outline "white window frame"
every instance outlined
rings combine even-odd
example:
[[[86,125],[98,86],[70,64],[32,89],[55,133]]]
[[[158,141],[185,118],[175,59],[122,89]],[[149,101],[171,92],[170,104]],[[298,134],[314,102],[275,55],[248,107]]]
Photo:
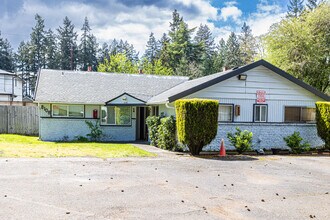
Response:
[[[262,123],[266,123],[268,118],[268,105],[264,104],[255,104],[254,106],[253,115],[254,113],[253,118],[253,122]],[[256,111],[257,113],[256,108],[259,107],[260,107],[259,116],[260,120],[258,122],[256,119]],[[266,116],[265,114],[265,120],[261,120],[262,118],[262,108],[263,108],[267,109],[265,111]]]
[[[219,116],[218,117],[218,122],[233,122],[234,120],[234,111],[233,113],[234,109],[234,105],[232,104],[219,104],[218,111]],[[227,121],[223,121],[219,120],[220,113],[220,109],[221,105],[223,107],[230,107],[231,109],[231,120]]]
[[[130,106],[113,105],[109,106],[102,106],[101,109],[101,123],[100,123],[101,125],[110,126],[132,126],[132,106]],[[114,124],[109,124],[107,123],[108,119],[107,120],[108,114],[108,107],[115,107],[113,108],[120,107],[118,108],[123,107],[129,107],[130,111],[130,123],[128,124],[116,124],[116,120]],[[102,117],[102,111],[105,111],[106,115],[105,117]],[[113,112],[115,112],[115,116],[114,117],[116,118],[116,111]],[[103,121],[104,119],[105,121],[105,122]]]
[[[59,118],[85,118],[85,110],[84,105],[75,105],[59,104],[52,104],[52,117]],[[79,106],[83,107],[83,113],[82,117],[74,116],[69,116],[70,106]],[[54,115],[54,107],[55,105],[62,106],[66,106],[67,112],[66,116],[62,116]]]

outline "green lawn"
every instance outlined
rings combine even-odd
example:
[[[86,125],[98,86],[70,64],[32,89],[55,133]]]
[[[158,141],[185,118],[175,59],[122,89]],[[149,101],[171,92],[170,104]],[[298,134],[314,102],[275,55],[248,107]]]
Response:
[[[86,156],[103,158],[126,157],[142,157],[155,156],[155,154],[150,153],[141,149],[130,144],[104,143],[89,142],[85,143],[67,142],[49,142],[39,141],[37,137],[19,135],[7,134],[0,134],[0,157],[30,157],[34,158],[51,157],[84,157]]]

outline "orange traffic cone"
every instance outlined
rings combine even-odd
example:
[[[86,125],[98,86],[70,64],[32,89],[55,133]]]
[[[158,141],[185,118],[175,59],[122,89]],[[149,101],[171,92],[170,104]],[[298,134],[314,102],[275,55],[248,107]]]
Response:
[[[226,156],[226,150],[224,144],[224,139],[221,139],[220,154],[220,156]]]

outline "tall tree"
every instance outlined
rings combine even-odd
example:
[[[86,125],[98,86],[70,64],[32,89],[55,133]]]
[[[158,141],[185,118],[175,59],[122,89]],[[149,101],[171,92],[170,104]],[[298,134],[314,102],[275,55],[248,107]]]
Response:
[[[98,45],[96,39],[96,37],[91,33],[91,29],[89,25],[88,19],[86,16],[84,22],[82,29],[81,28],[82,32],[83,30],[79,47],[79,61],[80,69],[85,71],[88,69],[88,65],[92,67],[92,70],[96,70],[97,66],[97,51]]]
[[[35,16],[36,24],[34,28],[32,28],[31,38],[30,43],[31,66],[31,71],[36,74],[39,69],[41,68],[45,68],[45,55],[46,51],[45,36],[45,32],[44,27],[45,29],[44,20],[40,15],[36,14]]]
[[[225,65],[223,65],[227,68],[232,68],[241,66],[243,63],[243,62],[241,58],[241,52],[239,42],[237,37],[234,32],[231,32],[231,33],[226,43],[226,50]]]
[[[239,39],[241,54],[241,58],[243,62],[244,65],[249,63],[253,62],[256,54],[256,41],[252,33],[252,31],[250,27],[244,22],[244,23],[241,29],[241,34],[239,35]]]
[[[58,69],[59,67],[59,63],[58,65],[59,59],[58,49],[57,46],[56,37],[52,30],[50,28],[46,33],[45,39],[46,49],[46,54],[45,52],[46,57],[45,59],[46,67],[50,69]]]
[[[155,38],[153,33],[151,33],[147,42],[146,49],[144,56],[149,62],[153,63],[155,59],[156,59],[159,52],[159,45],[156,39]]]
[[[1,37],[1,31],[0,33],[0,69],[1,69],[12,72],[13,70],[14,72],[14,57],[12,48],[8,40],[4,38]]]
[[[301,14],[304,9],[304,5],[303,4],[304,0],[290,0],[289,2],[287,15],[289,17],[297,17]]]
[[[195,45],[194,46],[195,53],[197,56],[192,60],[196,63],[191,65],[195,71],[194,72],[194,77],[198,77],[199,76],[199,72],[197,70],[196,66],[200,68],[198,68],[202,74],[203,75],[208,75],[214,73],[214,69],[215,49],[214,38],[208,26],[207,25],[203,25],[201,24],[198,29],[196,34],[194,40]]]
[[[174,35],[175,32],[179,29],[180,25],[183,20],[183,16],[182,18],[176,9],[172,12],[172,22],[170,22],[170,30],[169,34],[170,36]]]
[[[330,67],[330,3],[325,3],[319,5],[316,9],[308,13],[303,13],[299,19],[285,19],[283,20],[272,28],[265,38],[265,43],[267,51],[267,60],[282,69],[288,72],[323,92],[329,92],[330,83],[329,79]]]
[[[67,16],[63,21],[63,27],[60,27],[57,29],[58,33],[60,61],[60,68],[66,70],[71,70],[76,69],[78,53],[77,42],[76,44],[78,34],[74,31],[74,23],[73,25]]]
[[[220,72],[222,71],[225,64],[226,50],[226,43],[222,37],[217,47],[217,51],[216,56],[214,60],[214,72]]]
[[[104,59],[109,59],[110,54],[108,53],[110,53],[109,49],[109,45],[107,43],[103,43],[101,47],[99,48],[98,55],[98,63],[100,63],[104,61]]]

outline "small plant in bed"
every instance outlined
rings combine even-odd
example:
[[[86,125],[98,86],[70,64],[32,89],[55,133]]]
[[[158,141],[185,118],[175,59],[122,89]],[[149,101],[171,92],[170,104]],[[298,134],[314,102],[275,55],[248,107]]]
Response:
[[[236,149],[239,154],[241,154],[247,151],[252,150],[251,145],[252,147],[252,143],[253,133],[247,130],[242,131],[239,127],[236,127],[236,132],[234,133],[230,133],[232,132],[227,133],[227,137],[231,143]]]
[[[287,146],[291,149],[292,153],[297,154],[299,154],[306,151],[309,151],[310,147],[310,144],[307,142],[302,143],[303,139],[300,135],[300,132],[296,132],[296,130],[293,134],[283,138],[286,143]]]
[[[91,141],[99,141],[103,134],[103,133],[100,127],[100,123],[98,119],[95,124],[94,126],[93,122],[89,121],[86,120],[85,122],[89,128],[90,129],[90,133],[86,135],[90,138]]]

